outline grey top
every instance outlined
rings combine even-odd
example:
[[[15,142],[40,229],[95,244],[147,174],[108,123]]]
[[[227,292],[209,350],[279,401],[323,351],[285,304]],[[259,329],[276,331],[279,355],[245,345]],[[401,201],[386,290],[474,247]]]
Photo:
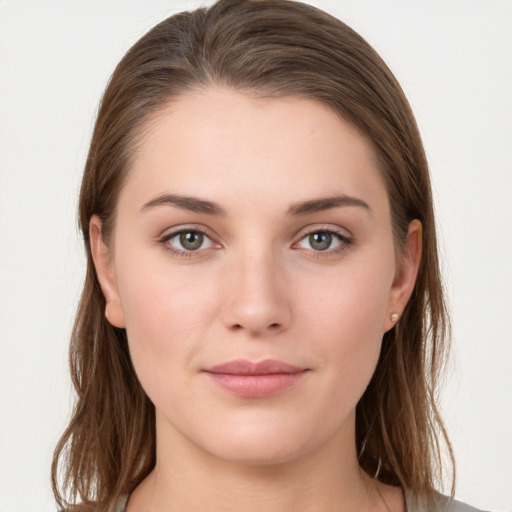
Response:
[[[406,508],[405,512],[484,512],[480,510],[460,502],[441,495],[436,498],[436,510],[428,510],[418,502],[410,491],[405,491],[404,493],[406,504]],[[125,496],[120,499],[110,512],[125,512],[128,496]]]
[[[435,499],[436,505],[435,510],[428,510],[425,506],[418,502],[411,492],[406,490],[404,493],[406,504],[405,512],[485,512],[481,510],[445,496],[438,494]]]

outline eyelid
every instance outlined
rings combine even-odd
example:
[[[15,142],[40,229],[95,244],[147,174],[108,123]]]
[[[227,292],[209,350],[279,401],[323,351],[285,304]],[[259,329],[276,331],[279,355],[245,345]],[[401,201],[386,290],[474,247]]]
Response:
[[[353,235],[347,230],[338,226],[318,224],[320,225],[311,225],[305,228],[301,229],[295,237],[295,241],[292,245],[292,248],[298,250],[303,251],[316,258],[327,258],[338,255],[348,249],[354,242]],[[328,233],[338,237],[340,243],[336,247],[327,249],[323,251],[299,247],[299,243],[303,241],[307,237],[318,232]]]
[[[209,228],[203,225],[195,224],[181,224],[175,226],[169,227],[162,231],[160,235],[157,236],[158,240],[169,239],[183,232],[190,231],[195,231],[201,233],[209,238],[214,242],[219,243],[218,240],[219,237]]]
[[[328,224],[316,224],[312,225],[309,225],[299,230],[294,237],[295,240],[298,241],[311,234],[318,232],[326,232],[338,235],[343,238],[353,240],[353,235],[347,229],[336,225]]]
[[[218,249],[222,247],[216,235],[208,228],[201,225],[188,224],[186,225],[180,225],[165,229],[158,237],[157,242],[165,247],[163,248],[174,255],[186,257],[191,257],[198,256],[211,249]],[[172,246],[167,242],[184,232],[197,232],[208,238],[212,244],[211,246],[203,249],[193,250],[180,249]]]

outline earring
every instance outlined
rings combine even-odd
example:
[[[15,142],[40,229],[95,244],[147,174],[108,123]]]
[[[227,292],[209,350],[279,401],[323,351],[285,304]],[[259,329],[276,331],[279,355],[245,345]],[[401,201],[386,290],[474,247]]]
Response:
[[[395,323],[398,319],[398,315],[397,313],[393,313],[390,315],[390,319],[392,323]]]

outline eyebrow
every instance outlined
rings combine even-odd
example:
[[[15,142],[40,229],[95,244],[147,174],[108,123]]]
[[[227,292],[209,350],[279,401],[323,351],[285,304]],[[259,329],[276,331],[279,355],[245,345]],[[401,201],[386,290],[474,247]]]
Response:
[[[225,216],[226,212],[221,206],[213,202],[195,197],[172,194],[163,194],[151,200],[143,205],[141,209],[141,213],[145,210],[159,206],[172,206],[197,213],[201,213],[209,215]],[[301,216],[341,207],[359,207],[371,211],[370,207],[366,202],[361,199],[345,195],[330,196],[332,197],[321,198],[299,202],[292,204],[287,212],[288,215],[297,216]]]
[[[227,212],[220,206],[213,202],[194,197],[171,194],[164,194],[142,205],[141,212],[147,209],[164,205],[177,207],[181,209],[188,210],[193,212],[206,214],[210,215],[225,216]]]
[[[363,200],[355,197],[344,195],[337,195],[329,197],[316,199],[295,203],[288,209],[288,215],[301,216],[328,210],[340,207],[360,207],[371,212],[370,206]]]

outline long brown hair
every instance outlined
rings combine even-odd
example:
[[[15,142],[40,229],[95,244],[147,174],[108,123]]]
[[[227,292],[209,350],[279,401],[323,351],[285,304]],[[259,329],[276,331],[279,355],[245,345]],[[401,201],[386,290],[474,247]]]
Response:
[[[114,71],[101,103],[85,168],[79,203],[79,220],[87,255],[87,272],[71,340],[70,356],[71,372],[77,398],[71,421],[56,447],[52,468],[53,488],[58,505],[65,508],[80,502],[103,512],[120,496],[131,492],[155,466],[155,410],[134,373],[124,330],[112,327],[104,318],[105,302],[95,273],[89,242],[89,220],[97,214],[103,222],[103,238],[107,241],[115,222],[116,202],[138,140],[151,115],[185,91],[218,85],[267,97],[301,96],[324,103],[349,122],[374,144],[388,192],[396,247],[401,249],[410,221],[418,218],[423,226],[423,252],[414,292],[396,327],[384,335],[380,359],[372,379],[356,409],[356,432],[360,466],[371,476],[414,492],[419,498],[428,499],[441,481],[442,451],[446,445],[451,464],[454,457],[436,406],[437,383],[446,354],[448,323],[440,276],[429,172],[418,129],[407,100],[389,68],[367,42],[344,23],[311,6],[287,0],[220,0],[211,7],[174,15],[153,28],[130,49]]]

